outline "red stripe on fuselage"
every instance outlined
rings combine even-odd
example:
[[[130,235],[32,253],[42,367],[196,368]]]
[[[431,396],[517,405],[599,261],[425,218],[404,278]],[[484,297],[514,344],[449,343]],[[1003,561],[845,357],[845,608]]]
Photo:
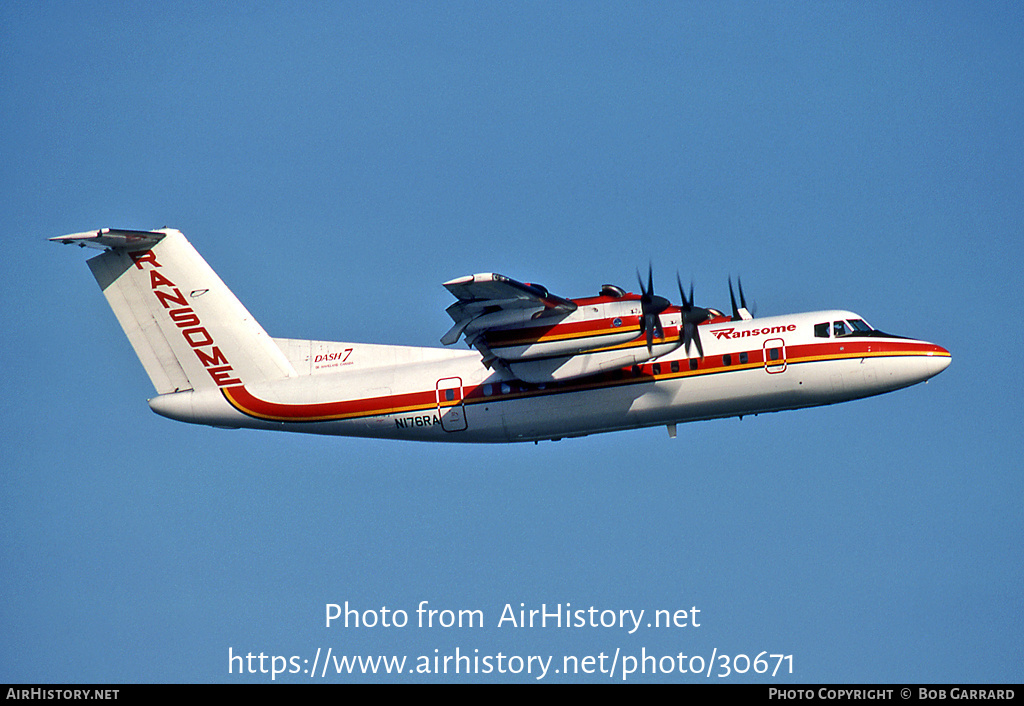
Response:
[[[249,416],[272,421],[291,422],[307,422],[330,421],[388,414],[437,407],[435,390],[378,397],[318,403],[285,403],[268,401],[257,397],[243,386],[222,388],[224,396],[235,409]]]
[[[530,384],[517,381],[491,382],[465,388],[463,400],[466,405],[527,397],[536,397],[689,377],[735,372],[765,366],[765,359],[763,347],[732,351],[699,359],[696,369],[689,369],[689,359],[663,359],[592,376],[554,383]],[[248,416],[271,421],[307,423],[354,419],[437,408],[437,401],[435,389],[387,396],[319,403],[284,403],[267,401],[257,397],[243,386],[220,388],[224,396],[235,409]],[[870,357],[931,356],[951,357],[946,349],[933,344],[908,340],[888,339],[830,339],[819,343],[790,345],[786,347],[786,363],[791,366],[803,363]],[[748,362],[740,365],[738,355],[742,352],[748,353]],[[731,365],[723,364],[723,355],[732,356]],[[673,362],[679,363],[677,372],[670,369]],[[659,365],[659,373],[654,373],[654,365]],[[768,361],[773,365],[780,361]]]

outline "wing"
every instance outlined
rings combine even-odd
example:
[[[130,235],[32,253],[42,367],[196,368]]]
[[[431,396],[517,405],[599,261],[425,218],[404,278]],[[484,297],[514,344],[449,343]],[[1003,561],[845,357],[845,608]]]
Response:
[[[484,366],[497,368],[522,382],[539,384],[590,376],[610,369],[626,367],[670,352],[681,344],[678,321],[667,318],[662,331],[655,333],[651,342],[643,335],[641,297],[605,288],[599,296],[581,300],[582,308],[574,301],[552,295],[541,285],[521,283],[498,274],[488,273],[455,279],[443,285],[459,300],[446,309],[456,324],[440,339],[447,345],[454,344],[464,333],[467,344],[482,352]]]
[[[577,309],[577,305],[572,301],[551,294],[541,285],[522,283],[499,274],[491,273],[482,273],[455,279],[443,284],[458,300],[446,310],[456,324],[440,339],[443,344],[450,345],[458,341],[459,337],[465,332],[468,344],[474,345],[478,342],[479,334],[492,327],[513,325],[546,316],[568,315]]]

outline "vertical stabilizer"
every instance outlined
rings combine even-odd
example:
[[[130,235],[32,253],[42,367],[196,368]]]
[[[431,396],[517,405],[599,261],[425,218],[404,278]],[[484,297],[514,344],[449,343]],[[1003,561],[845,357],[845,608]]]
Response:
[[[52,238],[57,242],[103,248],[107,251],[87,262],[158,393],[226,387],[296,376],[295,371],[280,349],[180,232],[169,228],[157,231],[124,231],[107,229]]]

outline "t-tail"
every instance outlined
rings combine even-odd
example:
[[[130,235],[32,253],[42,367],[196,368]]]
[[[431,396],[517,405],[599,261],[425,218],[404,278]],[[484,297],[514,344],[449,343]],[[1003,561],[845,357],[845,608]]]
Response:
[[[104,229],[51,238],[56,242],[106,249],[104,253],[87,262],[159,395],[182,391],[222,388],[297,376],[295,370],[277,345],[180,232],[172,229],[149,231]]]

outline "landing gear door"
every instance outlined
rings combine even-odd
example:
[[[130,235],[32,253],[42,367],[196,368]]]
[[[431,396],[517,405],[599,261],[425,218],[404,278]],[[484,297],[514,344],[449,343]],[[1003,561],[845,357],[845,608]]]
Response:
[[[442,429],[448,432],[455,432],[465,430],[467,426],[464,403],[462,380],[457,377],[438,379],[436,386],[436,397],[439,417],[441,422]]]
[[[774,338],[764,341],[764,363],[766,372],[770,374],[775,374],[784,372],[787,368],[786,347],[783,339],[779,338]]]

